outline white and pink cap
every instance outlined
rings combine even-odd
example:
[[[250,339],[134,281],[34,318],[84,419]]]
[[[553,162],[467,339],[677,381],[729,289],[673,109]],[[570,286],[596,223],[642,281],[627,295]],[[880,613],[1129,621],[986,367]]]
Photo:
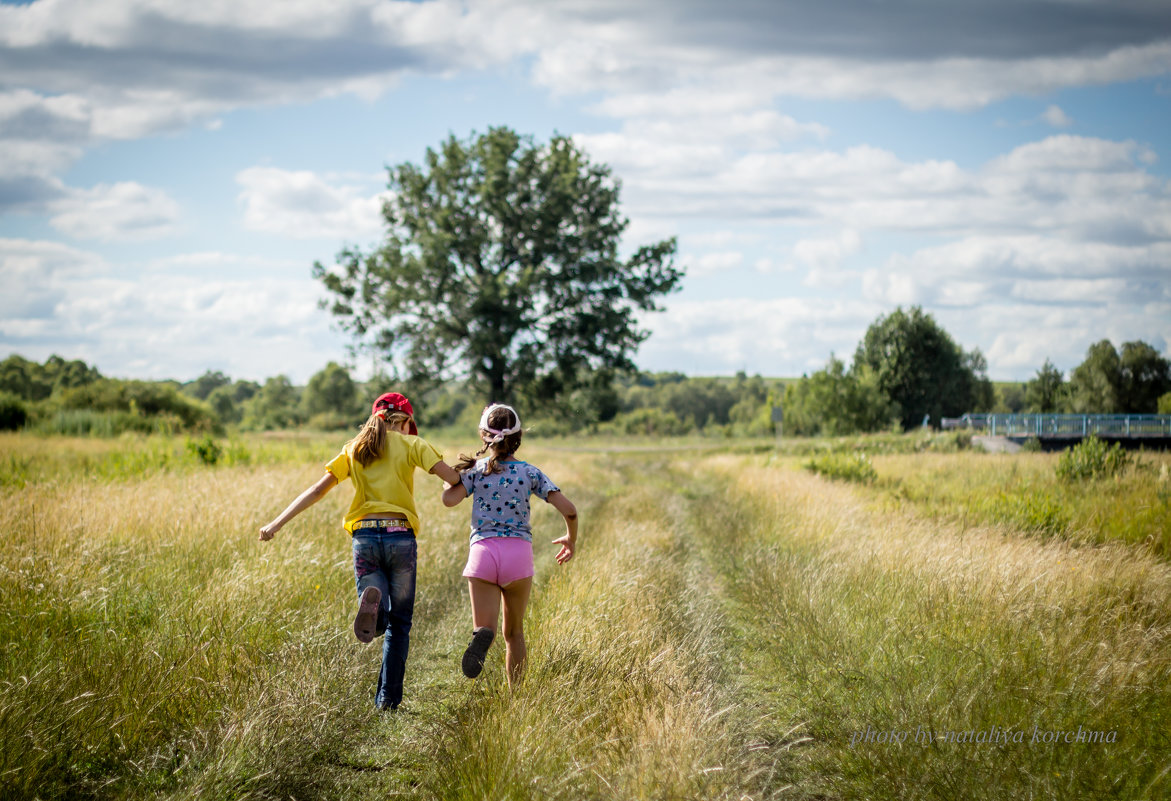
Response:
[[[505,437],[521,432],[521,423],[519,415],[513,407],[503,404],[492,404],[485,408],[478,427],[492,438],[484,440],[490,444],[500,443]],[[495,429],[489,425],[489,415],[497,409],[506,409],[511,411],[516,422],[511,428]]]

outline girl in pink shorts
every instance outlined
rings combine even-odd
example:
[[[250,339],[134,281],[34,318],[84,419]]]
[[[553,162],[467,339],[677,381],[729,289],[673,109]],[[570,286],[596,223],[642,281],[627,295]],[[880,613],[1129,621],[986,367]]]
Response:
[[[561,565],[573,557],[577,535],[576,507],[540,469],[515,457],[523,435],[518,414],[511,406],[492,404],[484,410],[479,426],[483,447],[474,457],[462,456],[456,467],[461,473],[460,482],[445,489],[442,502],[452,508],[470,495],[473,500],[470,554],[463,575],[468,578],[473,620],[473,635],[462,659],[462,671],[471,679],[479,675],[496,632],[502,604],[503,608],[507,677],[510,687],[521,678],[526,655],[522,621],[530,596],[534,572],[529,497],[534,494],[554,506],[565,519],[567,533],[551,542],[561,546],[555,560]]]

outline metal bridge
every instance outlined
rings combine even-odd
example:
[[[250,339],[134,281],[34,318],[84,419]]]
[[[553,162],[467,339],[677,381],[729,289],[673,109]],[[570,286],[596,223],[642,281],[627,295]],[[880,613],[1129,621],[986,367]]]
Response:
[[[943,418],[943,428],[965,428],[982,431],[992,436],[1050,439],[1081,439],[1091,435],[1106,439],[1171,439],[1171,415],[1139,414],[966,414],[959,418]]]

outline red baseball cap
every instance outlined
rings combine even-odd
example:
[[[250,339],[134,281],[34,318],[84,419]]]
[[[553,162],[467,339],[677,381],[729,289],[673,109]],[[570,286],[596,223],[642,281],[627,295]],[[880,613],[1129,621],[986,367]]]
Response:
[[[385,409],[390,409],[407,414],[412,418],[409,422],[409,433],[416,436],[418,433],[417,427],[413,418],[413,409],[411,404],[407,398],[402,394],[390,392],[380,395],[374,402],[372,406],[372,414],[376,413],[380,410]]]

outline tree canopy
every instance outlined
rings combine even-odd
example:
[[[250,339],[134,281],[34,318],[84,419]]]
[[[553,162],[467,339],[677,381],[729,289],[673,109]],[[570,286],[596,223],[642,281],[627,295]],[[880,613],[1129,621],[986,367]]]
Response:
[[[938,425],[943,416],[957,416],[965,412],[988,410],[993,402],[992,385],[985,375],[986,363],[978,349],[967,354],[934,319],[917,306],[905,311],[900,307],[890,314],[879,317],[868,329],[855,354],[854,369],[867,368],[873,372],[879,388],[891,402],[897,404],[903,428],[919,426],[926,415]]]
[[[1026,386],[1026,400],[1028,411],[1036,413],[1053,413],[1063,411],[1066,393],[1062,372],[1047,358],[1044,364]]]
[[[1150,345],[1141,341],[1123,343],[1121,354],[1107,338],[1089,347],[1085,360],[1072,371],[1070,384],[1074,411],[1094,413],[1153,413],[1157,411],[1159,397],[1171,390],[1171,362],[1164,358]]]
[[[605,165],[592,163],[570,138],[556,135],[545,146],[502,126],[464,142],[452,136],[436,150],[428,149],[422,165],[404,163],[388,168],[390,196],[382,208],[387,228],[386,241],[370,254],[350,248],[340,252],[336,271],[315,263],[314,274],[334,297],[329,308],[361,346],[374,348],[413,386],[428,386],[451,375],[468,374],[494,400],[548,400],[590,383],[595,372],[633,371],[632,354],[648,334],[637,327],[636,313],[657,310],[656,299],[676,289],[683,272],[673,266],[674,238],[639,247],[627,259],[619,256],[620,239],[628,224],[619,211],[619,184]]]

